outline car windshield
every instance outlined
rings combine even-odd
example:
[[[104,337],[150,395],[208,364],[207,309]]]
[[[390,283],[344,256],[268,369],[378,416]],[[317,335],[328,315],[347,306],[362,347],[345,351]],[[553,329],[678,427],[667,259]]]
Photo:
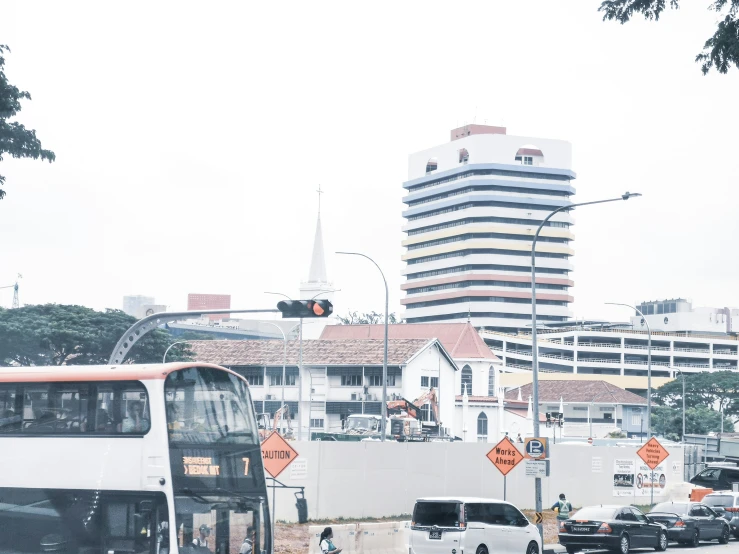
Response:
[[[734,503],[734,497],[729,495],[707,495],[703,500],[704,504],[713,507],[733,507]]]
[[[377,430],[378,426],[378,420],[373,418],[361,417],[356,418],[349,418],[347,428],[349,430]]]
[[[654,513],[660,512],[667,513],[673,513],[681,515],[687,513],[688,509],[688,503],[676,503],[669,502],[665,503],[659,503],[649,512]]]
[[[413,521],[415,525],[422,526],[459,527],[460,503],[452,501],[425,501],[416,503],[413,516]]]
[[[585,507],[574,514],[571,518],[577,520],[600,521],[612,520],[614,517],[615,509],[611,508],[595,507]]]

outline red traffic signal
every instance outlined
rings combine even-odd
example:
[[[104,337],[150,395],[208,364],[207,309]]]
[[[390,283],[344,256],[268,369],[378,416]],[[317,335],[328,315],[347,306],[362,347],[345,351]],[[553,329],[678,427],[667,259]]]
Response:
[[[333,307],[330,301],[322,299],[320,300],[294,300],[280,301],[277,305],[278,310],[282,313],[282,318],[304,318],[327,317],[331,315],[333,311]]]

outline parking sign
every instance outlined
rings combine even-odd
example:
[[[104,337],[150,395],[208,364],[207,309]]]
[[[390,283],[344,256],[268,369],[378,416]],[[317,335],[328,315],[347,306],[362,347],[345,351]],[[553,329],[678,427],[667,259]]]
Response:
[[[543,460],[548,457],[547,438],[526,438],[525,440],[524,457],[528,459]]]

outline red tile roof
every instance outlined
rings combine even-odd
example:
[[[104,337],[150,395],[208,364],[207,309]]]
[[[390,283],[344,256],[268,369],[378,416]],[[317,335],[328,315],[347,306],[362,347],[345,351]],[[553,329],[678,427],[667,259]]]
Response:
[[[208,340],[189,342],[197,360],[227,366],[282,366],[284,358],[284,342],[280,340]],[[303,365],[383,365],[384,340],[303,340]],[[388,343],[388,365],[403,365],[432,341],[427,339],[390,339]],[[297,365],[299,356],[299,341],[288,341],[287,352],[287,365]]]
[[[388,326],[388,335],[390,339],[428,339],[437,338],[454,359],[483,359],[495,362],[499,360],[493,353],[470,323],[429,323],[427,324],[396,324]],[[359,339],[384,339],[384,325],[379,325],[331,325],[325,327],[320,338],[334,340]]]
[[[590,380],[539,380],[539,402],[559,403],[561,397],[564,402],[588,402],[611,404],[627,404],[646,405],[646,399],[638,395],[604,381]],[[528,384],[521,387],[521,397],[526,400],[532,394],[532,384]],[[506,392],[506,399],[516,399],[518,395],[518,387]]]

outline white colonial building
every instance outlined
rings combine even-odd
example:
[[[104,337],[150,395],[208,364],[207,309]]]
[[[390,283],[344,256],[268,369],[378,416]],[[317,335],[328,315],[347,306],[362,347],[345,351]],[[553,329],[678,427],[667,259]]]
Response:
[[[451,131],[451,142],[413,154],[409,158],[408,180],[402,186],[407,190],[403,246],[405,250],[404,319],[409,323],[470,321],[477,328],[509,332],[526,327],[531,318],[530,254],[532,238],[538,226],[553,209],[571,204],[575,190],[570,182],[576,177],[571,165],[571,145],[565,141],[507,135],[505,128],[482,125],[470,125]],[[542,230],[537,245],[537,317],[542,323],[564,321],[571,317],[569,288],[574,285],[569,276],[574,252],[571,246],[573,218],[566,209],[552,218]]]

